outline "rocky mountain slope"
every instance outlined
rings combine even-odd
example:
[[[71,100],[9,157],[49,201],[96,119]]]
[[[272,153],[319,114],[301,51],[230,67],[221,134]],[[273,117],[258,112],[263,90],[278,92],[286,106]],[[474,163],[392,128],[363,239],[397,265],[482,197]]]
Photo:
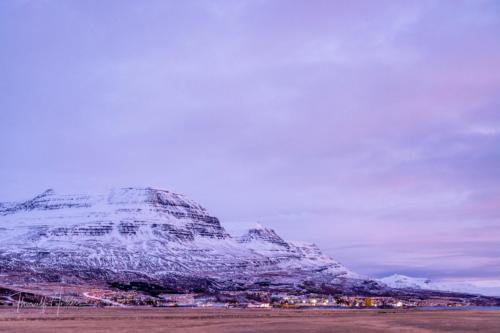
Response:
[[[212,216],[200,205],[184,196],[167,191],[148,188],[120,188],[98,195],[67,195],[48,190],[28,201],[17,203],[5,203],[0,205],[0,272],[3,279],[21,279],[35,281],[59,281],[109,283],[115,282],[124,283],[140,281],[157,284],[175,291],[212,290],[242,290],[323,291],[348,293],[384,293],[388,288],[382,283],[358,275],[325,255],[314,244],[286,242],[272,230],[261,227],[249,230],[243,237],[234,237],[228,234],[217,218]]]

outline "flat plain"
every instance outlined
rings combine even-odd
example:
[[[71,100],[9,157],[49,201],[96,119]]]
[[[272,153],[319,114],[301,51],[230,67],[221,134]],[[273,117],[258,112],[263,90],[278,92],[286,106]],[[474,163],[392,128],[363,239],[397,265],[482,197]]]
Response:
[[[105,332],[152,332],[194,332],[229,332],[233,333],[252,332],[266,332],[279,333],[283,332],[340,333],[362,332],[367,333],[392,332],[418,333],[453,332],[471,332],[496,333],[500,332],[500,311],[470,311],[358,310],[334,311],[328,310],[228,309],[150,308],[62,308],[58,317],[54,308],[47,308],[44,314],[38,309],[22,309],[18,314],[15,308],[0,308],[0,332],[26,333]]]

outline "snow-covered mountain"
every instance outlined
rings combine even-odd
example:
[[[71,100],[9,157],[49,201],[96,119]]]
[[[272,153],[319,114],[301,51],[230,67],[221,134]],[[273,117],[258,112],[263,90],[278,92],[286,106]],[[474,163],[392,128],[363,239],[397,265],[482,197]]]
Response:
[[[466,282],[435,282],[429,279],[412,277],[398,274],[394,274],[380,279],[379,280],[392,288],[401,289],[431,290],[439,291],[443,291],[491,296],[500,296],[500,291],[496,288],[482,288]]]
[[[314,244],[286,242],[272,230],[262,227],[251,229],[241,237],[234,237],[227,233],[217,218],[212,216],[200,205],[184,196],[167,191],[148,188],[119,188],[100,195],[68,195],[49,190],[25,202],[0,204],[0,273],[4,274],[3,279],[12,278],[46,281],[71,281],[122,282],[140,281],[151,282],[177,290],[257,289],[296,290],[315,290],[327,288],[344,292],[378,292],[386,288],[383,284],[360,276],[322,253]]]

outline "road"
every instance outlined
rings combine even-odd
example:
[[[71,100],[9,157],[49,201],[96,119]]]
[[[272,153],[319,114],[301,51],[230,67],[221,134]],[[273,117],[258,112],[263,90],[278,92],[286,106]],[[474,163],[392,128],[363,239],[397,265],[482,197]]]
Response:
[[[88,294],[90,293],[84,291],[83,296],[88,298],[91,299],[100,301],[107,304],[119,307],[125,307],[125,305],[112,301],[107,299],[94,296]]]

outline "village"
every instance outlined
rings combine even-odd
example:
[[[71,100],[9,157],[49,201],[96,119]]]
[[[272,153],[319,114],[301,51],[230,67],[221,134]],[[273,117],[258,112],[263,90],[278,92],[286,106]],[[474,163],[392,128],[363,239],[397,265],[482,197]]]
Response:
[[[158,291],[111,288],[103,287],[45,283],[29,286],[0,286],[0,307],[45,307],[49,306],[76,307],[179,307],[206,308],[266,308],[299,309],[317,308],[328,309],[394,309],[430,307],[462,307],[472,305],[470,299],[453,296],[430,296],[426,297],[412,296],[395,296],[331,295],[307,293],[297,294],[282,292],[258,291],[228,291],[212,293],[169,293]]]
[[[164,307],[195,307],[244,308],[324,308],[407,308],[440,306],[441,307],[461,307],[469,305],[466,300],[454,298],[445,298],[441,297],[424,299],[402,298],[391,297],[341,296],[310,294],[298,295],[283,293],[255,292],[224,292],[211,295],[194,293],[188,294],[173,294],[163,293],[156,295],[149,295],[139,291],[123,291],[96,289],[84,293],[87,303],[103,306],[141,306]]]

